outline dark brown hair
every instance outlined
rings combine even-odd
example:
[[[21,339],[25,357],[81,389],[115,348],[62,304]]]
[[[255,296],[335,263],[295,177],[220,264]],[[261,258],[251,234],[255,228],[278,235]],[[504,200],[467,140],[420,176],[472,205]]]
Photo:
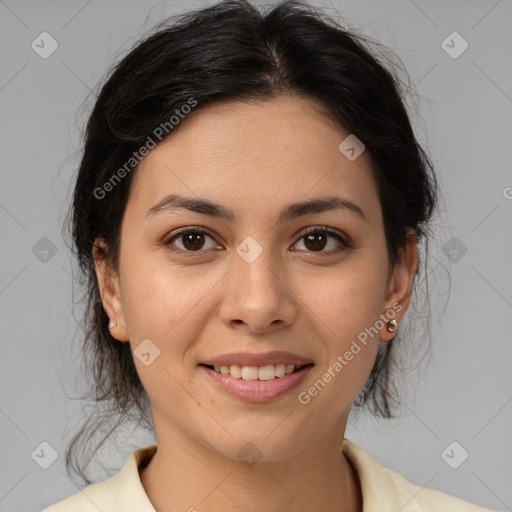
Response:
[[[120,343],[110,335],[107,325],[109,320],[103,308],[94,269],[92,250],[95,237],[103,238],[108,245],[103,255],[117,269],[120,227],[136,165],[104,193],[104,186],[148,139],[157,127],[165,123],[191,98],[198,102],[195,109],[222,100],[266,100],[284,94],[292,94],[319,100],[334,120],[363,142],[370,157],[379,191],[390,263],[396,262],[405,243],[407,227],[417,231],[420,241],[427,239],[427,226],[436,202],[437,186],[431,162],[415,138],[405,106],[405,91],[411,88],[398,75],[399,66],[389,59],[384,63],[384,49],[381,45],[340,25],[305,3],[294,1],[281,2],[264,15],[247,1],[231,0],[165,20],[111,69],[98,95],[86,126],[83,153],[76,181],[69,219],[73,249],[79,262],[86,306],[83,322],[85,334],[83,348],[86,367],[93,381],[89,396],[97,406],[68,446],[66,457],[68,474],[72,467],[89,484],[84,467],[109,436],[128,418],[151,429],[148,398],[136,371],[129,343]],[[356,401],[355,406],[368,405],[375,414],[390,418],[396,395],[394,380],[396,347],[400,342],[401,333],[390,343],[382,343],[371,376]],[[92,444],[93,438],[107,426],[100,443]],[[81,460],[86,453],[88,461]]]

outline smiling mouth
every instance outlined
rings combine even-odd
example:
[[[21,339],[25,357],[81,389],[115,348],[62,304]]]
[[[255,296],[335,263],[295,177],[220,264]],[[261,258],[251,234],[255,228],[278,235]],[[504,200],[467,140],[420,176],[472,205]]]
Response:
[[[313,366],[313,362],[308,364],[300,365],[271,364],[262,366],[242,366],[238,365],[222,366],[218,366],[202,364],[199,366],[204,366],[214,371],[219,374],[231,376],[233,378],[247,380],[260,380],[265,381],[278,379],[297,372],[306,367]]]

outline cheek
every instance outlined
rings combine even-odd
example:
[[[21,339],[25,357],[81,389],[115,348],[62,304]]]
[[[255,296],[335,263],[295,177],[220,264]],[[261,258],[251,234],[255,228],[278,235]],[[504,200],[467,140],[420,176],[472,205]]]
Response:
[[[187,384],[187,374],[182,361],[188,349],[198,337],[196,329],[201,330],[200,321],[205,293],[212,285],[208,284],[209,279],[191,278],[190,271],[167,265],[162,261],[134,251],[126,258],[121,266],[122,286],[122,304],[135,366],[142,383],[153,403],[165,405],[171,394],[177,409],[184,408],[187,402],[181,386]],[[145,361],[143,355],[147,353],[151,354]]]
[[[165,327],[169,329],[192,308],[199,295],[204,294],[205,287],[199,287],[195,280],[188,277],[189,272],[166,264],[158,259],[144,254],[131,253],[121,267],[122,283],[123,308],[131,331],[139,331],[142,326],[156,332]]]
[[[323,338],[331,340],[329,345],[342,349],[347,342],[354,338],[363,330],[375,324],[381,312],[387,276],[383,265],[370,259],[364,262],[362,257],[357,264],[344,266],[335,271],[331,269],[324,275],[301,277],[298,294],[302,302],[307,306],[305,310],[313,312],[313,319],[317,319]]]
[[[159,363],[169,367],[179,368],[187,353],[201,336],[201,332],[213,313],[212,299],[222,282],[223,272],[207,272],[199,266],[180,266],[168,263],[162,258],[156,257],[151,258],[146,255],[132,252],[121,269],[123,306],[129,338],[133,351],[143,339],[149,339],[160,349]],[[186,370],[181,367],[180,372]]]
[[[314,276],[302,280],[300,295],[305,305],[305,310],[314,324],[312,327],[324,348],[319,365],[318,379],[312,388],[304,389],[303,402],[314,401],[317,414],[326,414],[331,420],[335,419],[341,410],[345,410],[360,392],[367,380],[373,367],[380,341],[378,336],[382,326],[380,316],[387,278],[386,260],[365,253],[358,255],[348,264],[340,267],[338,271]]]
[[[316,379],[298,390],[298,402],[310,413],[309,417],[327,427],[339,419],[349,408],[364,386],[374,365],[380,341],[376,324],[379,320],[381,302],[378,287],[382,285],[382,279],[378,271],[373,272],[369,271],[364,278],[347,273],[337,279],[314,280],[319,286],[315,294],[310,295],[306,309],[314,312],[310,317],[314,323],[314,330],[324,348],[318,367]]]

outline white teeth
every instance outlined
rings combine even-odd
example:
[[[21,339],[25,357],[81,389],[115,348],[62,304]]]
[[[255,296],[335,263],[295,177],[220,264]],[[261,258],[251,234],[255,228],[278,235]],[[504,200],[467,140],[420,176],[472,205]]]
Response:
[[[228,367],[227,367],[229,371],[230,376],[236,378],[241,378],[242,376],[242,367],[237,365],[232,365]]]
[[[260,367],[259,366],[258,373],[258,379],[261,380],[271,380],[275,379],[276,375],[276,370],[275,366],[271,364],[272,365],[268,365]]]
[[[276,365],[270,364],[261,367],[253,366],[241,366],[237,365],[225,366],[224,365],[220,366],[215,365],[214,370],[218,373],[236,378],[241,378],[245,380],[272,380],[276,378],[280,378],[292,373],[300,367],[291,364],[287,365],[283,364],[278,364]]]
[[[247,380],[254,380],[258,379],[258,368],[254,366],[243,366],[242,368],[241,375],[242,379]]]
[[[278,377],[283,377],[286,373],[286,365],[282,364],[279,364],[275,366],[275,376]]]

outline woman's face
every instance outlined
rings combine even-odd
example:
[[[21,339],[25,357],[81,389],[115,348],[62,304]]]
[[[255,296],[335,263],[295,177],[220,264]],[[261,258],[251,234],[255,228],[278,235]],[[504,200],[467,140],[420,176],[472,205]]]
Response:
[[[377,188],[366,152],[351,161],[337,148],[349,134],[317,111],[311,99],[282,97],[259,103],[224,102],[193,112],[170,136],[147,155],[136,170],[122,224],[118,273],[107,279],[109,267],[97,262],[104,306],[111,319],[118,323],[111,334],[122,342],[129,340],[139,376],[150,398],[157,440],[178,434],[233,458],[241,458],[239,451],[250,441],[266,460],[280,460],[323,442],[329,443],[343,432],[351,403],[363,387],[373,367],[380,341],[388,341],[392,336],[384,325],[391,317],[400,320],[407,306],[416,263],[415,238],[411,237],[402,263],[390,270]],[[219,367],[246,363],[239,380],[234,367],[229,376],[203,366],[217,362]],[[283,370],[281,364],[310,364],[298,374],[273,377]],[[171,194],[197,203],[186,208],[165,199]],[[193,228],[193,233],[177,235],[183,228]],[[201,206],[200,201],[215,203],[216,207]]]

